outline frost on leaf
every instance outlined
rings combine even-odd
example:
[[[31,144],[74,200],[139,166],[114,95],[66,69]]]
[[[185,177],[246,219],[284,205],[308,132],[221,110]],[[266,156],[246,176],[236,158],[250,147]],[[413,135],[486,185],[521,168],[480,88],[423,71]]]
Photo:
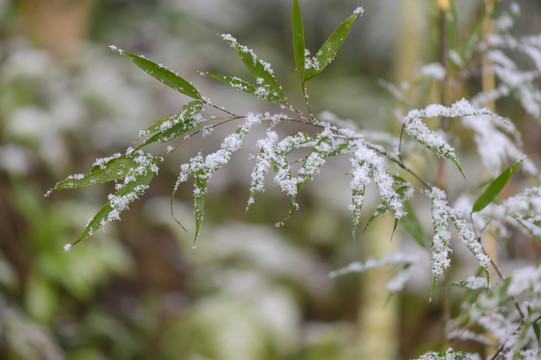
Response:
[[[451,234],[448,228],[450,216],[450,209],[448,205],[446,195],[444,191],[435,187],[430,191],[432,218],[432,224],[434,231],[432,246],[432,264],[433,281],[432,292],[433,292],[437,281],[450,265],[450,261],[449,254],[451,250],[449,246],[449,242],[451,238]]]
[[[369,259],[363,262],[356,261],[343,268],[330,272],[329,277],[333,278],[351,273],[360,273],[372,269],[388,265],[400,265],[401,269],[396,276],[395,276],[387,283],[387,289],[392,292],[400,291],[410,277],[415,264],[419,261],[418,257],[401,253],[396,253],[375,259]]]
[[[474,218],[480,226],[490,220],[492,225],[499,231],[505,231],[505,225],[511,224],[516,227],[535,238],[541,243],[541,186],[528,188],[517,195],[510,197],[500,203],[491,203],[485,208]]]
[[[131,166],[123,175],[123,180],[116,185],[116,193],[108,195],[108,201],[90,220],[82,234],[77,241],[71,245],[74,245],[85,238],[112,221],[120,219],[120,213],[128,208],[131,203],[137,199],[147,189],[150,182],[157,173],[158,169],[157,162],[161,159],[155,157],[140,150],[134,151],[130,148],[127,153],[135,165]],[[98,162],[97,167],[110,163],[111,159],[103,162]],[[122,157],[116,156],[112,160]]]
[[[450,145],[437,133],[431,130],[423,123],[421,119],[426,118],[441,117],[452,118],[484,114],[492,114],[487,109],[478,110],[466,100],[462,99],[449,107],[437,104],[428,105],[425,109],[417,109],[409,111],[403,120],[406,132],[420,143],[439,156],[449,159],[458,167],[461,172],[458,159],[456,156],[454,148]]]
[[[259,124],[261,120],[260,116],[251,113],[246,115],[246,121],[236,131],[224,138],[219,150],[204,156],[200,154],[181,165],[181,170],[176,182],[172,196],[174,196],[181,183],[187,181],[191,176],[195,175],[194,200],[194,209],[196,225],[196,231],[195,238],[197,238],[200,224],[203,218],[203,213],[206,200],[207,186],[207,182],[213,174],[229,162],[233,153],[239,149],[250,129],[255,125]]]
[[[474,133],[474,140],[483,164],[490,173],[495,176],[501,172],[506,164],[524,159],[523,163],[523,167],[525,171],[533,175],[539,174],[531,159],[525,159],[526,155],[519,149],[520,141],[519,135],[515,128],[510,123],[502,125],[500,120],[488,115],[480,115],[478,116],[462,117],[462,124],[466,127],[472,129]],[[514,137],[512,140],[509,135]],[[509,133],[507,135],[503,132]]]
[[[389,210],[393,212],[395,219],[400,219],[406,214],[403,208],[403,200],[393,187],[395,183],[393,177],[387,173],[385,166],[385,157],[374,150],[367,147],[361,139],[355,143],[355,150],[353,155],[350,159],[352,163],[352,179],[351,183],[352,195],[352,204],[350,205],[353,215],[354,226],[358,225],[365,189],[369,183],[374,182],[378,188],[378,192],[383,202]]]

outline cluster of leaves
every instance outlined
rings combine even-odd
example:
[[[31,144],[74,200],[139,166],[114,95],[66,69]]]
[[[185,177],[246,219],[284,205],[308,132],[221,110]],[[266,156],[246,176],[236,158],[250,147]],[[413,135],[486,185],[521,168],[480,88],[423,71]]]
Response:
[[[140,134],[136,148],[129,148],[125,153],[97,160],[89,174],[73,175],[55,185],[51,190],[78,188],[98,183],[116,181],[116,192],[89,222],[80,237],[66,248],[86,238],[112,220],[119,219],[119,214],[142,194],[158,171],[158,167],[170,153],[180,147],[187,139],[234,120],[241,123],[235,131],[224,138],[218,150],[204,154],[203,149],[180,167],[180,171],[172,196],[177,192],[181,185],[193,177],[194,183],[195,244],[204,215],[209,179],[228,162],[255,126],[266,127],[265,136],[257,141],[258,152],[252,173],[247,208],[255,201],[255,195],[265,189],[265,179],[272,168],[275,181],[283,193],[290,198],[289,217],[298,207],[296,198],[300,190],[316,176],[329,158],[340,156],[349,158],[351,165],[351,205],[354,237],[360,218],[367,186],[376,186],[381,203],[367,222],[389,211],[395,218],[395,227],[400,223],[421,246],[427,247],[411,201],[416,193],[430,200],[433,235],[431,248],[432,260],[433,292],[438,281],[450,264],[450,223],[457,231],[458,237],[475,257],[488,279],[490,261],[479,241],[489,222],[503,234],[509,221],[541,240],[541,188],[531,188],[502,202],[496,201],[498,195],[520,165],[535,176],[539,173],[531,161],[523,156],[517,131],[497,114],[482,107],[482,98],[477,96],[474,101],[460,100],[449,106],[433,104],[420,109],[411,108],[400,118],[405,135],[437,156],[451,161],[464,176],[456,150],[440,133],[429,128],[424,120],[432,118],[459,119],[463,126],[473,130],[481,158],[495,177],[481,185],[487,187],[474,199],[467,196],[453,206],[448,203],[446,192],[424,179],[405,163],[400,144],[407,139],[395,138],[390,142],[370,141],[369,131],[341,127],[331,122],[322,121],[312,113],[306,82],[316,77],[330,64],[345,40],[354,22],[363,13],[362,8],[358,8],[338,26],[312,58],[306,49],[302,19],[298,0],[293,0],[292,23],[292,37],[294,61],[307,108],[301,111],[290,104],[270,65],[228,33],[221,36],[238,55],[256,81],[250,82],[237,77],[202,73],[261,100],[278,105],[286,113],[236,114],[215,104],[199,92],[195,86],[161,64],[111,46],[155,79],[193,100],[184,105],[181,112],[152,124]],[[487,97],[492,99],[517,91],[524,106],[535,116],[540,91],[529,89],[541,71],[541,41],[529,38],[515,44],[502,34],[481,42],[478,25],[462,46],[452,38],[449,56],[455,67],[467,63],[476,51],[491,47],[489,53],[495,64],[494,71],[502,81],[502,89]],[[517,297],[533,291],[521,285],[511,277],[494,288],[482,290],[466,314],[466,323],[483,322],[489,308],[496,303],[516,302]],[[511,353],[518,359],[523,349],[534,342],[527,332],[532,327],[539,339],[539,297],[536,289],[527,311],[517,321],[517,331],[511,342],[508,335],[500,338],[500,353]],[[511,76],[505,77],[514,66],[495,49],[498,45],[526,52],[536,61],[539,71],[522,75],[532,81],[511,84]],[[403,273],[392,284],[392,291],[401,289],[415,262],[413,258],[397,256],[373,263],[353,264],[333,275],[354,271],[360,271],[387,264],[402,264]],[[299,123],[314,131],[301,131],[281,138],[275,128],[287,122]],[[456,350],[437,354],[426,354],[420,359],[464,359],[466,355]],[[162,157],[143,152],[142,148],[154,143],[171,143]],[[495,155],[485,148],[488,137],[503,139],[498,145],[506,149]],[[202,113],[206,107],[221,111],[225,116],[205,118]],[[508,164],[510,160],[514,163],[501,172],[503,164]],[[523,90],[531,95],[526,102]],[[472,286],[461,284],[473,291]],[[481,21],[493,15],[487,14]]]

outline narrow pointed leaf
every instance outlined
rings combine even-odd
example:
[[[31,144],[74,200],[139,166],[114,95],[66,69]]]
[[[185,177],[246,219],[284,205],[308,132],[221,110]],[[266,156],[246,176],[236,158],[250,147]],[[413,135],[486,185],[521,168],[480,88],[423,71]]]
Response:
[[[356,18],[362,13],[362,9],[358,8],[354,13],[341,23],[338,27],[330,36],[310,61],[310,66],[305,69],[305,74],[304,79],[308,80],[320,74],[333,60],[346,38]]]
[[[182,109],[179,113],[175,115],[158,121],[153,124],[147,128],[145,132],[150,133],[161,131],[165,129],[169,128],[178,123],[180,123],[187,119],[191,118],[201,111],[202,109],[203,102],[199,100],[194,100],[184,105]]]
[[[130,59],[135,64],[148,74],[169,87],[183,94],[196,99],[202,99],[201,95],[195,87],[187,81],[162,65],[157,64],[143,57],[124,51],[120,51],[120,53]]]
[[[425,244],[426,237],[425,233],[419,220],[416,214],[414,209],[409,202],[404,202],[405,211],[407,212],[407,215],[401,218],[400,221],[405,231],[410,235],[412,239],[416,241],[421,247],[426,248],[426,242]]]
[[[150,126],[147,130],[147,132],[152,132],[159,131],[159,132],[145,140],[142,144],[138,146],[138,149],[151,143],[157,142],[162,143],[170,141],[179,137],[193,130],[203,123],[204,119],[202,117],[196,118],[195,116],[202,108],[202,101],[194,101],[185,105],[180,113],[174,116],[162,120]]]
[[[509,180],[523,160],[519,160],[507,168],[495,179],[491,182],[483,192],[477,199],[474,204],[472,209],[472,213],[481,211],[483,209],[493,201],[505,186]]]
[[[149,168],[144,171],[140,174],[134,175],[132,181],[129,182],[123,185],[93,217],[85,228],[83,232],[77,240],[71,245],[74,245],[92,234],[111,221],[119,219],[120,212],[127,208],[129,204],[136,200],[143,192],[156,174],[154,170]]]
[[[222,38],[235,50],[249,71],[256,79],[257,84],[266,89],[269,93],[268,98],[276,99],[277,100],[271,102],[282,102],[286,100],[282,89],[274,77],[270,64],[259,59],[252,50],[243,45],[239,44],[235,38],[228,34],[222,34]]]
[[[206,74],[212,77],[225,83],[237,90],[243,91],[262,100],[267,101],[274,103],[280,103],[284,101],[283,93],[277,93],[270,90],[269,88],[262,85],[258,86],[255,86],[237,77],[232,77],[207,73]]]
[[[305,65],[305,46],[304,33],[301,13],[299,4],[299,0],[293,0],[292,21],[292,36],[293,48],[295,64],[297,71],[302,81],[304,81]]]
[[[194,241],[193,246],[195,248],[197,238],[200,230],[200,226],[202,222],[204,215],[204,209],[206,201],[207,193],[207,182],[208,178],[204,171],[198,171],[195,175],[194,200],[195,229]]]
[[[64,180],[56,184],[50,191],[50,192],[62,189],[71,189],[84,187],[95,184],[104,183],[122,178],[131,172],[135,168],[140,165],[132,157],[124,155],[122,156],[113,158],[103,164],[94,166],[89,174],[85,175],[81,174],[77,175],[71,175]]]
[[[483,26],[486,18],[483,14],[476,22],[474,26],[466,38],[462,47],[460,55],[464,63],[465,63],[469,60],[478,44],[481,39]]]

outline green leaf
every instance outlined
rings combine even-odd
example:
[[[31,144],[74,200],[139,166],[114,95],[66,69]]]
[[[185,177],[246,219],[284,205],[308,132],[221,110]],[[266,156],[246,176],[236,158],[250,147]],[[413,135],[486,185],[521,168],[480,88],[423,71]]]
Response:
[[[364,234],[371,223],[378,217],[392,210],[392,208],[386,201],[382,201],[376,208],[374,212],[369,219],[366,224],[364,228],[362,233]],[[406,196],[410,189],[409,185],[404,185],[395,190],[403,204],[405,202]],[[401,184],[402,183],[397,181],[395,177],[395,183]],[[397,223],[395,223],[393,231],[396,229]]]
[[[426,242],[425,244],[426,237],[424,231],[420,222],[416,214],[414,209],[409,202],[405,201],[404,204],[405,211],[407,212],[407,215],[401,218],[400,221],[404,229],[421,247],[426,248]]]
[[[182,109],[179,113],[175,115],[158,121],[153,124],[146,129],[146,132],[150,133],[159,131],[163,131],[163,129],[171,127],[171,125],[167,126],[167,122],[173,124],[180,123],[186,120],[190,119],[202,110],[203,101],[198,100],[194,100],[184,105]]]
[[[533,329],[538,343],[541,342],[541,330],[540,326],[537,322],[533,322],[532,325],[532,327]]]
[[[204,209],[206,201],[207,193],[207,183],[208,177],[204,170],[199,170],[201,171],[196,172],[195,177],[194,200],[195,227],[195,232],[193,246],[195,249],[197,237],[199,233],[204,214]]]
[[[476,22],[474,26],[466,38],[462,47],[460,54],[463,61],[465,64],[470,59],[482,36],[482,31],[485,19],[487,18],[483,14]]]
[[[523,159],[516,162],[507,168],[495,179],[491,182],[483,192],[477,199],[474,204],[472,209],[472,213],[481,211],[483,209],[493,201],[505,186],[520,164],[522,163]]]
[[[196,100],[183,106],[183,108],[181,112],[171,117],[160,120],[149,127],[146,131],[148,133],[159,131],[158,133],[145,140],[137,149],[138,149],[151,143],[157,142],[162,143],[175,139],[191,131],[196,128],[201,124],[203,119],[197,119],[193,117],[201,111],[203,102]]]
[[[157,64],[141,56],[138,56],[123,50],[119,50],[120,53],[128,58],[148,74],[169,87],[183,94],[196,99],[202,100],[201,95],[195,87],[187,81],[175,73],[171,71],[162,65]]]
[[[78,239],[72,245],[76,244],[87,237],[91,235],[105,225],[113,220],[119,219],[120,212],[127,208],[129,204],[136,200],[143,192],[156,174],[156,172],[150,167],[145,169],[139,174],[135,174],[131,180],[123,185],[95,215],[90,221]],[[155,158],[151,163],[154,165],[157,161]]]
[[[104,183],[122,178],[128,174],[139,165],[134,159],[133,155],[125,155],[117,157],[113,157],[99,165],[93,167],[88,175],[78,174],[80,175],[71,175],[64,180],[56,184],[49,192],[50,192],[62,189],[71,189],[84,187],[95,184]]]
[[[255,86],[237,77],[232,77],[207,73],[206,75],[210,76],[227,84],[237,90],[243,91],[262,100],[267,101],[274,103],[280,103],[284,101],[283,93],[279,94],[270,91],[268,87],[262,86]]]
[[[273,76],[273,72],[269,64],[259,59],[252,50],[243,45],[239,44],[235,38],[228,34],[222,34],[222,38],[235,50],[249,71],[256,79],[257,84],[266,89],[269,93],[268,98],[273,99],[275,103],[280,103],[285,101],[285,97],[281,87]]]
[[[295,65],[302,82],[304,82],[305,68],[305,45],[303,25],[301,13],[299,4],[298,0],[293,0],[292,19],[292,39]]]
[[[338,27],[330,36],[310,61],[310,66],[305,69],[305,73],[304,80],[308,80],[320,74],[333,60],[346,38],[354,22],[361,12],[361,8],[358,8],[354,13],[341,23]]]

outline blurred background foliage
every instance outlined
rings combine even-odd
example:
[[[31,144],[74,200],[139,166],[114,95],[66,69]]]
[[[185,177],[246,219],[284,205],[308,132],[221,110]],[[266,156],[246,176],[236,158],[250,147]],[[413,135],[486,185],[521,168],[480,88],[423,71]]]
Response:
[[[352,241],[347,185],[346,166],[339,160],[329,163],[318,179],[307,186],[299,199],[301,209],[282,229],[272,227],[288,213],[288,200],[272,189],[259,196],[251,210],[245,213],[251,167],[246,161],[253,148],[244,148],[210,185],[206,219],[196,250],[191,250],[192,188],[180,189],[173,207],[190,231],[182,232],[169,213],[169,197],[180,163],[200,148],[197,141],[186,143],[185,150],[170,158],[148,192],[125,213],[122,221],[111,225],[65,254],[62,246],[76,239],[91,215],[100,207],[111,188],[97,186],[74,192],[60,192],[45,200],[43,193],[70,173],[87,172],[95,158],[122,151],[148,124],[178,111],[186,99],[148,77],[128,61],[110,52],[106,45],[113,44],[163,63],[195,83],[206,96],[238,113],[271,109],[196,73],[200,70],[228,74],[243,74],[242,64],[216,34],[231,33],[271,64],[293,103],[301,104],[302,98],[294,70],[290,38],[290,1],[215,0],[0,0],[0,359],[237,359],[298,359],[307,360],[371,358],[406,359],[442,344],[442,299],[427,303],[431,281],[429,257],[399,230],[391,243],[392,220],[377,219],[368,233]],[[377,83],[380,78],[397,83],[414,79],[420,65],[437,60],[437,1],[420,0],[396,1],[313,0],[301,2],[308,47],[315,51],[336,26],[359,5],[365,6],[365,15],[357,22],[334,64],[309,88],[316,113],[326,110],[374,130],[398,131],[392,116],[393,100]],[[329,279],[328,272],[354,261],[398,250],[422,256],[426,265],[402,294],[390,297],[384,286],[392,271],[387,270]],[[517,120],[519,128],[536,129],[525,132],[526,153],[540,155],[540,128],[511,102],[501,111]],[[523,11],[516,31],[522,34],[541,33],[541,3],[525,0],[518,2]],[[539,248],[526,238],[507,249],[513,261],[539,258]],[[479,10],[480,1],[459,0],[465,32]],[[476,170],[478,160],[465,158],[465,172]],[[419,107],[434,100],[429,90],[420,96]],[[224,135],[226,130],[216,130],[207,147]],[[451,311],[460,294],[450,294]],[[457,252],[454,261],[468,263]]]

